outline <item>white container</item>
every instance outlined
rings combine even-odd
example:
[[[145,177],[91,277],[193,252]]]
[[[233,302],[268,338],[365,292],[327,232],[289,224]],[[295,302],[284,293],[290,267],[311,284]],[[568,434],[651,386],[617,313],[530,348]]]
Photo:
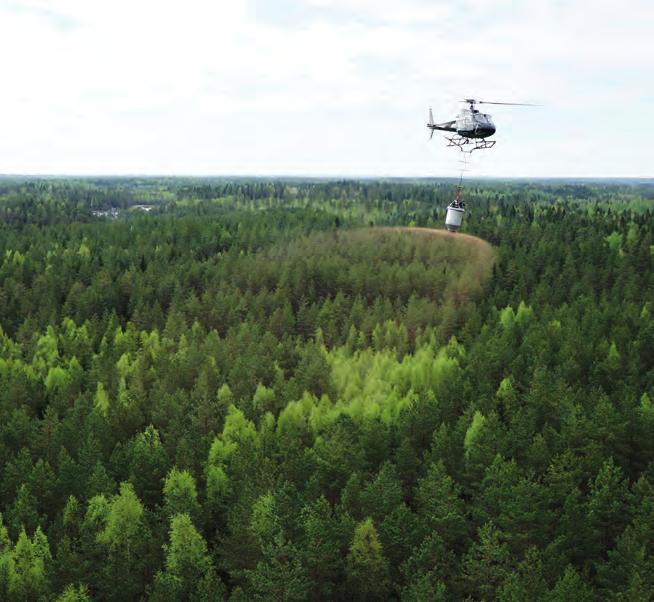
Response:
[[[447,209],[446,221],[445,222],[447,229],[452,232],[456,232],[460,227],[462,223],[463,218],[465,211],[465,209],[461,207],[455,207],[451,205]]]

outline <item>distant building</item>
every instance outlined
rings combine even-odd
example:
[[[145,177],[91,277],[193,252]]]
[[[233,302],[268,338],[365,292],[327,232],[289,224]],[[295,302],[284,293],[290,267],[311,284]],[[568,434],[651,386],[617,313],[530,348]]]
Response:
[[[96,217],[110,217],[114,219],[118,218],[120,212],[118,208],[113,207],[107,210],[92,210],[92,214]]]

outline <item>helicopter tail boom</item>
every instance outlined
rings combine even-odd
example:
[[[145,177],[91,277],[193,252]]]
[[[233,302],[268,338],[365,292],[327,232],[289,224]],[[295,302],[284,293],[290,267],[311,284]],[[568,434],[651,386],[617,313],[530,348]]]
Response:
[[[430,106],[429,113],[429,120],[427,126],[431,131],[430,135],[430,139],[432,138],[434,131],[438,130],[455,132],[457,130],[453,126],[455,123],[455,121],[451,121],[442,123],[435,123],[433,116],[432,108]]]

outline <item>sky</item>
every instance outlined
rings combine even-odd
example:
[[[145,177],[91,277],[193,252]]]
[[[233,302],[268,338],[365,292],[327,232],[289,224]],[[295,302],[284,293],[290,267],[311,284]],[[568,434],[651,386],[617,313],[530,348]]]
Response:
[[[539,107],[486,107],[497,127],[495,148],[473,153],[468,169],[471,176],[524,177],[653,177],[650,143],[654,140],[652,101],[654,97],[654,4],[649,0],[595,1],[444,0],[183,0],[0,0],[0,173],[54,175],[250,175],[442,177],[458,176],[460,153],[436,134],[430,142],[426,122],[430,105],[438,121],[453,119],[466,96],[485,100],[539,103]]]

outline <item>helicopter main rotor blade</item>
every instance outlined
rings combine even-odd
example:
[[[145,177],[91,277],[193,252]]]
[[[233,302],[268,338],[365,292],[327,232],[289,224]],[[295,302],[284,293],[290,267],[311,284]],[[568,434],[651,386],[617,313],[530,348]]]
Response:
[[[489,101],[485,101],[467,98],[460,101],[471,105],[478,104],[506,105],[519,106],[542,106],[538,104],[526,103],[503,102]]]
[[[501,105],[522,106],[539,106],[541,105],[530,103],[522,103],[504,102],[482,101],[477,101],[478,104],[484,104]]]

